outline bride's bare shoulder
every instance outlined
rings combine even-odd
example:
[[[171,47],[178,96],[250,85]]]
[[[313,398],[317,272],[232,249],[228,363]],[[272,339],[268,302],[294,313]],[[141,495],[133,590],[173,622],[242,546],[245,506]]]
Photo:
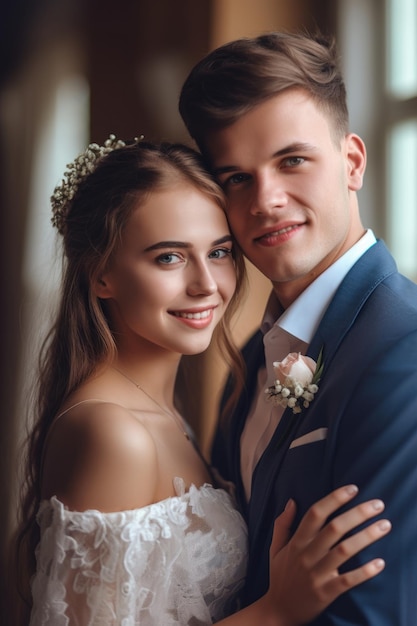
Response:
[[[53,425],[47,445],[44,462],[43,481],[43,497],[48,498],[55,494],[69,509],[79,510],[93,508],[105,511],[125,510],[145,506],[153,501],[156,488],[158,470],[155,443],[149,432],[128,409],[117,403],[93,400],[78,402],[66,409]]]

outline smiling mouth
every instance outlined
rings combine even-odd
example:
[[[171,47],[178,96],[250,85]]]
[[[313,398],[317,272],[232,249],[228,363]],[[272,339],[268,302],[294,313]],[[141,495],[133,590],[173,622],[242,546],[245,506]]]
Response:
[[[189,312],[169,312],[173,315],[184,319],[196,320],[200,320],[208,318],[211,314],[213,310],[214,309],[210,309],[202,311],[193,313]]]
[[[287,233],[299,228],[299,224],[296,224],[282,228],[278,230],[269,232],[255,239],[259,240],[267,238],[280,236]]]

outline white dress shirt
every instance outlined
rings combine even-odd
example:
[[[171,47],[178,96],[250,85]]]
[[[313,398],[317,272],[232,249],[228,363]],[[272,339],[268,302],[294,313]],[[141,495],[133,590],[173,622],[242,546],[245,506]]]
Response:
[[[283,360],[291,351],[305,354],[317,328],[336,291],[348,272],[363,254],[377,241],[371,230],[367,230],[360,240],[307,287],[284,312],[273,291],[268,301],[261,327],[264,337],[264,344],[266,368],[261,368],[258,373],[257,391],[241,437],[241,473],[247,499],[250,500],[252,476],[254,469],[267,446],[278,424],[284,409],[266,402],[264,389],[273,384],[274,378],[273,362]]]

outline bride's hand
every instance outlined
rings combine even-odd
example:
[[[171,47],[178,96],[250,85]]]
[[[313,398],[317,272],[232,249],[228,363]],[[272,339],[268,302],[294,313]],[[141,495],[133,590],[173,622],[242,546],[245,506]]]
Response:
[[[350,558],[364,548],[384,536],[390,531],[391,525],[388,520],[379,520],[340,542],[345,535],[359,525],[382,512],[384,508],[383,501],[375,500],[362,503],[339,515],[326,523],[327,518],[341,506],[350,501],[357,493],[357,487],[350,485],[336,490],[316,503],[306,512],[293,536],[287,543],[290,526],[295,514],[295,503],[291,500],[285,510],[276,520],[270,551],[270,588],[263,600],[269,605],[269,611],[285,618],[278,623],[292,625],[308,623],[321,612],[342,593],[375,576],[383,570],[385,564],[382,559],[373,559],[356,569],[340,574],[338,568]]]

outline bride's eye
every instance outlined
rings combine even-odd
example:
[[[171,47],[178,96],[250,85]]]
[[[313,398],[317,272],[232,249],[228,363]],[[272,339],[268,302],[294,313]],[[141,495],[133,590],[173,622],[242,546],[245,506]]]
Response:
[[[170,265],[174,264],[179,263],[182,261],[182,256],[177,253],[165,253],[163,254],[158,256],[156,260],[157,262],[162,264],[165,265]]]
[[[231,254],[233,249],[229,248],[218,248],[209,253],[209,258],[220,259],[224,258]]]

